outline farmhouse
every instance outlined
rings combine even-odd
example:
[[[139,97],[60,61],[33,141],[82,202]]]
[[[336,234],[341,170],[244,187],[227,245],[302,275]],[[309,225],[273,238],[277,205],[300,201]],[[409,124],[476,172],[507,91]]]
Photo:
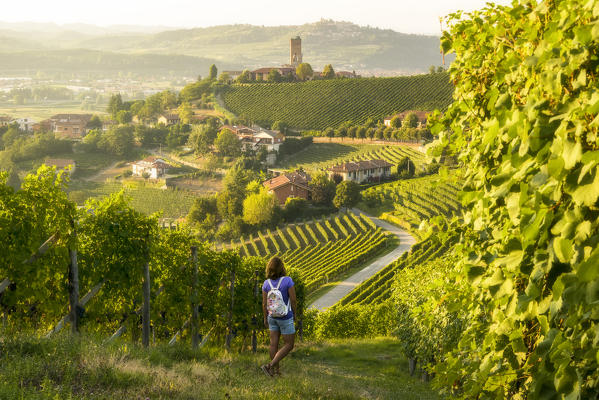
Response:
[[[227,129],[231,131],[236,135],[241,138],[246,137],[253,137],[253,136],[257,131],[249,127],[242,125],[224,125],[220,130]]]
[[[150,156],[142,160],[138,161],[132,165],[132,171],[133,175],[138,176],[144,176],[144,174],[147,174],[149,178],[156,179],[165,174],[168,168],[168,164],[162,159]]]
[[[70,175],[74,173],[76,168],[76,164],[74,160],[70,159],[55,159],[49,158],[44,161],[44,164],[51,167],[55,167],[57,171],[66,170],[68,169],[69,176]]]
[[[35,130],[49,130],[55,133],[57,137],[63,138],[80,139],[87,133],[87,125],[93,115],[90,114],[57,114],[35,125]]]
[[[348,162],[330,167],[327,171],[331,178],[335,175],[341,176],[343,180],[350,180],[359,183],[367,181],[378,180],[389,176],[390,172],[391,164],[384,160],[376,159],[377,160],[372,160],[353,162]]]
[[[12,117],[8,116],[0,116],[0,127],[4,127],[9,125],[12,123],[13,119]]]
[[[261,131],[253,135],[253,139],[256,146],[265,146],[268,151],[274,151],[278,152],[280,145],[285,141],[285,137],[282,133],[274,131],[268,130],[261,130]]]
[[[180,121],[179,115],[175,113],[169,113],[161,115],[158,119],[158,123],[161,123],[167,126],[174,125],[178,124]]]
[[[288,198],[302,198],[308,201],[311,197],[311,190],[308,184],[310,183],[311,177],[303,171],[296,171],[283,174],[263,182],[263,184],[268,190],[268,192],[274,194],[280,204],[283,205]]]
[[[409,110],[384,118],[384,125],[390,127],[391,125],[391,121],[394,117],[398,117],[402,122],[408,114],[413,113],[417,116],[418,120],[418,127],[425,128],[427,122],[427,118],[430,112],[424,111],[417,111]]]

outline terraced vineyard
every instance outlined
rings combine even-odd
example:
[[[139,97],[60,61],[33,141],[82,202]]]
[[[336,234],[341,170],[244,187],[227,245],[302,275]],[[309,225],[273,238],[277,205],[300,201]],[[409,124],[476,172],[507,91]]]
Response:
[[[405,253],[398,259],[361,284],[355,289],[337,303],[334,307],[357,304],[361,305],[378,304],[391,297],[391,290],[395,275],[405,268],[410,268],[416,265],[434,261],[444,256],[455,242],[456,238],[441,243],[438,241],[430,238],[414,245],[410,251]]]
[[[285,121],[293,127],[301,129],[324,129],[328,127],[336,127],[347,120],[362,124],[369,118],[380,119],[393,113],[413,109],[424,110],[445,109],[452,101],[453,87],[446,73],[403,77],[320,80],[296,83],[256,84],[234,85],[223,94],[223,99],[227,108],[235,114],[247,116],[258,124],[270,124],[278,120]]]
[[[381,218],[409,229],[417,228],[422,221],[438,215],[452,216],[460,211],[460,203],[457,196],[459,188],[458,183],[445,179],[441,179],[437,174],[426,177],[397,181],[369,188],[362,192],[364,205],[366,209],[378,215],[382,212]]]
[[[426,155],[419,151],[407,146],[361,145],[347,145],[336,143],[314,143],[300,152],[286,159],[280,164],[282,168],[286,168],[290,169],[302,167],[306,170],[317,170],[326,168],[332,165],[349,161],[353,161],[373,159],[383,159],[395,165],[402,159],[406,157],[413,161],[417,169],[421,169],[423,165],[427,163]]]
[[[242,239],[240,243],[232,243],[232,247],[239,248],[241,254],[245,256],[267,256],[278,255],[282,257],[286,264],[298,271],[306,286],[308,292],[313,291],[326,282],[353,267],[358,266],[382,249],[387,246],[389,238],[385,232],[374,225],[369,218],[349,213],[335,216],[329,219],[312,221],[308,223],[290,225],[284,228],[274,231],[259,232],[256,238],[251,234],[249,240]]]

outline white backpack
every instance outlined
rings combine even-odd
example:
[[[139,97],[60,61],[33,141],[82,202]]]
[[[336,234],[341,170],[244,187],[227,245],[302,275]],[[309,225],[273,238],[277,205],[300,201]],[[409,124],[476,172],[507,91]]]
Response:
[[[282,294],[279,288],[284,278],[285,277],[281,277],[276,287],[277,288],[273,287],[272,282],[269,278],[268,281],[270,288],[269,292],[267,294],[267,309],[270,316],[277,318],[284,317],[288,314],[290,305],[284,303]]]

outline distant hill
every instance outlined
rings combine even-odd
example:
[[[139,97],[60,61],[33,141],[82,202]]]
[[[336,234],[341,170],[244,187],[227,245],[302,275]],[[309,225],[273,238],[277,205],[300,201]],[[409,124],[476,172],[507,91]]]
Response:
[[[392,30],[360,26],[352,23],[322,20],[318,22],[295,26],[282,26],[270,27],[247,25],[228,25],[203,28],[168,30],[156,33],[156,28],[114,27],[110,28],[76,25],[33,24],[29,32],[19,25],[0,23],[0,35],[8,39],[0,46],[3,52],[39,49],[82,49],[133,54],[183,55],[218,60],[217,65],[222,70],[225,65],[241,68],[253,68],[261,66],[276,66],[288,62],[289,52],[289,38],[298,35],[302,37],[304,61],[311,63],[314,69],[321,70],[324,65],[331,63],[338,70],[354,70],[364,75],[377,74],[389,75],[423,73],[432,65],[440,65],[439,37],[400,33]],[[10,50],[10,37],[18,40]]]
[[[300,83],[283,83],[267,84],[263,83],[232,85],[221,95],[227,108],[239,116],[246,116],[258,124],[269,125],[278,120],[283,121],[298,129],[324,129],[328,127],[336,127],[347,120],[360,124],[369,118],[380,119],[394,113],[412,109],[428,111],[436,108],[444,110],[452,101],[453,87],[447,73],[439,73],[404,77],[319,80]]]
[[[155,76],[159,75],[186,76],[194,77],[201,71],[207,71],[209,67],[215,60],[205,58],[180,55],[134,54],[127,54],[89,50],[40,50],[6,53],[0,47],[0,74],[9,75],[33,75],[39,71],[48,74],[81,74],[86,76],[105,77],[121,74],[129,74],[133,76]]]

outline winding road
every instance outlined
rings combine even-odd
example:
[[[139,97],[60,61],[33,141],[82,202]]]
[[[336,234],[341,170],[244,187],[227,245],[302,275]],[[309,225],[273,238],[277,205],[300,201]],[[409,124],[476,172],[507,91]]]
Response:
[[[368,215],[357,209],[351,209],[354,213],[358,214],[362,213],[368,217],[378,226],[394,234],[400,241],[399,245],[393,250],[377,259],[361,270],[357,272],[335,286],[322,296],[314,301],[309,307],[322,311],[332,306],[349,293],[361,283],[369,278],[398,258],[405,252],[409,250],[416,241],[414,237],[404,230],[375,217]]]

